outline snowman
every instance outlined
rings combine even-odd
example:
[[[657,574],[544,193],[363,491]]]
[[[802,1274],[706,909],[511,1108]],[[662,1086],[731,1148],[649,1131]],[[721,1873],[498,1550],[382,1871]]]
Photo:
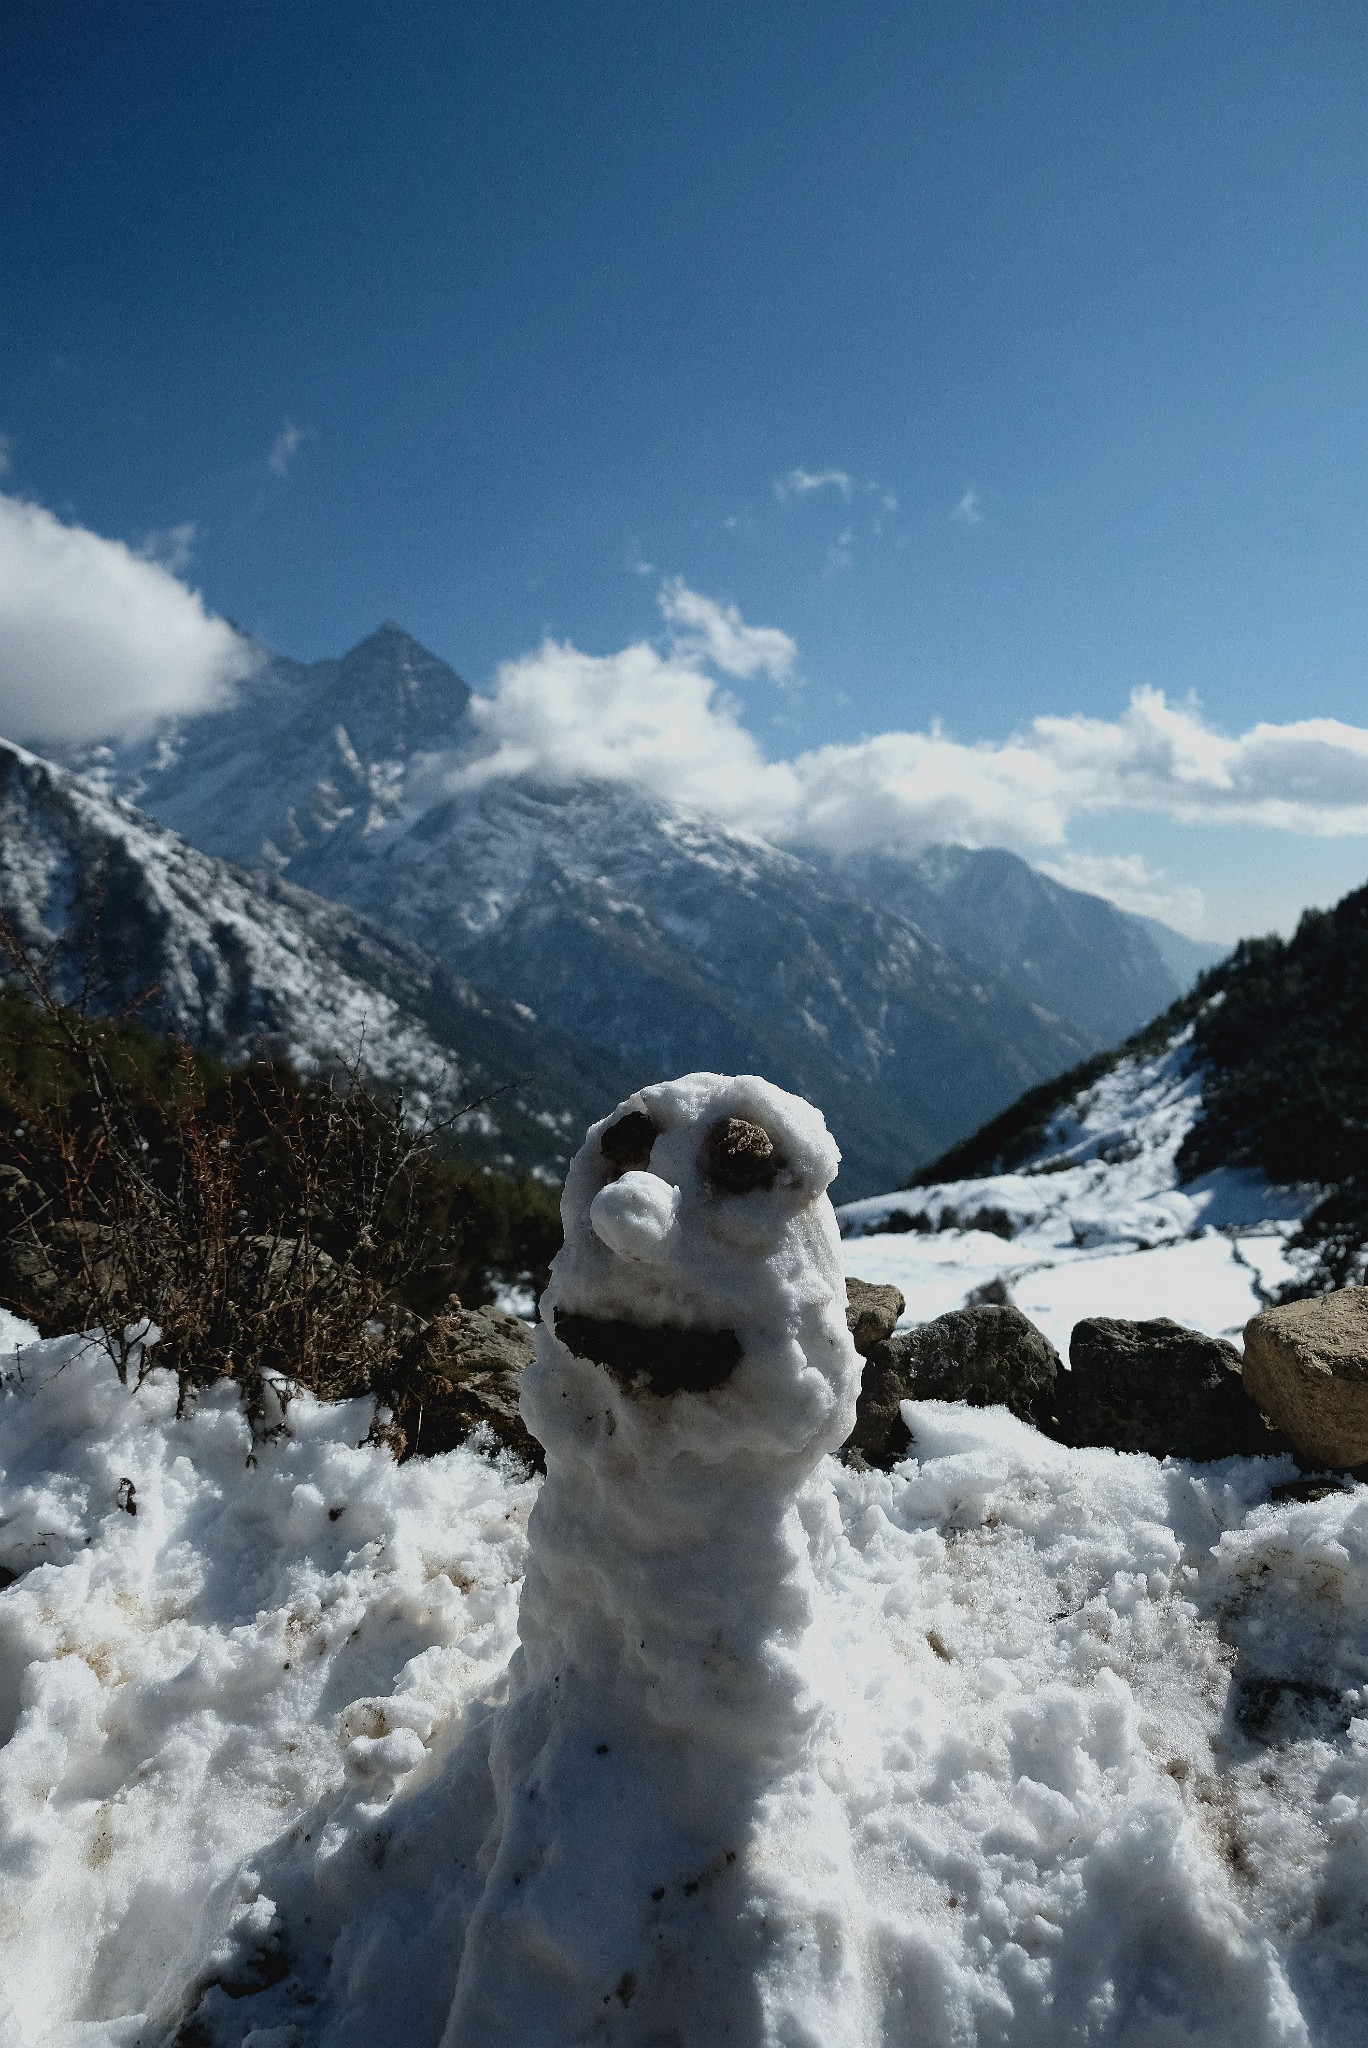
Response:
[[[565,2048],[588,2041],[671,2048],[811,2042],[839,2048],[868,2039],[857,1904],[844,1811],[830,1784],[835,1682],[821,1625],[811,1555],[835,1511],[819,1462],[852,1428],[861,1365],[846,1328],[843,1266],[828,1189],[840,1155],[815,1108],[759,1078],[697,1074],[640,1090],[591,1131],[570,1168],[562,1203],[565,1243],[555,1263],[522,1396],[523,1417],[546,1451],[546,1477],[534,1514],[510,1693],[491,1756],[497,1804],[483,1893],[468,1930],[443,2048]]]

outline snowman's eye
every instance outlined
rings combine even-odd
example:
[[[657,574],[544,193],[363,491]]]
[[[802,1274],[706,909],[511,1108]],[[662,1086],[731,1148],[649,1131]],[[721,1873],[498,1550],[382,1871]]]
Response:
[[[769,1135],[759,1126],[746,1120],[730,1117],[721,1120],[710,1130],[702,1148],[701,1163],[704,1172],[717,1188],[727,1193],[742,1194],[771,1187],[783,1163]]]
[[[601,1151],[612,1167],[615,1177],[631,1170],[644,1170],[648,1165],[658,1129],[650,1117],[640,1111],[630,1111],[619,1118],[602,1133],[600,1141]]]

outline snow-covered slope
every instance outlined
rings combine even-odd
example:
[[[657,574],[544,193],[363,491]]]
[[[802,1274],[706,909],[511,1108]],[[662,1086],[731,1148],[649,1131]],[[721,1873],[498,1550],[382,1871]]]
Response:
[[[269,662],[235,706],[196,718],[140,748],[96,751],[84,765],[210,852],[281,868],[295,881],[395,926],[469,976],[533,1006],[541,1017],[657,1074],[697,1069],[761,1072],[819,1102],[843,1145],[846,1188],[863,1193],[888,1183],[1039,1081],[1127,1033],[1172,1002],[1182,986],[1140,924],[1103,901],[1061,888],[1010,854],[941,849],[914,860],[847,866],[801,850],[782,851],[612,784],[469,778],[481,745],[461,679],[394,627],[385,627],[335,663]]]
[[[1011,1171],[934,1183],[848,1204],[839,1212],[850,1269],[866,1279],[896,1283],[908,1297],[907,1321],[922,1321],[963,1304],[978,1289],[999,1280],[1067,1358],[1069,1332],[1078,1318],[1102,1314],[1139,1319],[1163,1315],[1218,1336],[1236,1337],[1271,1289],[1292,1276],[1283,1250],[1287,1236],[1313,1199],[1312,1190],[1274,1187],[1254,1172],[1223,1169],[1181,1184],[1176,1157],[1201,1108],[1201,1073],[1190,1057],[1191,1028],[1183,1028],[1159,1050],[1125,1055],[1093,1082],[1057,1105],[1033,1148]]]
[[[819,1103],[842,1144],[847,1184],[868,1191],[980,1119],[984,1104],[999,1105],[1079,1056],[1095,1042],[931,939],[906,918],[850,891],[834,874],[755,839],[680,814],[617,785],[554,786],[526,781],[493,783],[434,803],[352,844],[355,856],[339,879],[336,838],[292,864],[291,873],[378,915],[382,906],[471,977],[527,1002],[568,1031],[611,1048],[656,1074],[704,1070],[759,1072]]]
[[[437,2048],[450,2005],[493,1801],[487,1758],[500,1721],[534,1483],[466,1450],[397,1467],[364,1436],[360,1407],[292,1403],[290,1436],[256,1448],[227,1386],[179,1421],[166,1375],[125,1392],[98,1353],[61,1338],[6,1359],[0,1396],[0,1700],[1,2038],[8,2048],[146,2048],[174,2039],[214,2048]],[[849,1910],[860,1926],[867,2000],[849,2022],[869,2048],[1056,2048],[1060,2042],[1158,2048],[1356,2048],[1368,2039],[1363,1990],[1368,1784],[1368,1488],[1306,1501],[1279,1495],[1290,1460],[1233,1461],[1207,1468],[1059,1447],[1003,1413],[924,1403],[915,1408],[916,1455],[888,1475],[823,1466],[826,1508],[793,1534],[811,1560],[830,1643],[835,1735],[821,1767],[850,1832]],[[631,1985],[604,1984],[602,2041],[633,2042]],[[784,1860],[760,1810],[756,1851]],[[752,2009],[727,2038],[765,2039]]]
[[[1190,988],[1198,973],[1221,958],[1226,949],[1200,945],[1154,920],[1125,913],[1100,897],[1059,884],[1007,850],[940,845],[912,857],[870,857],[853,866],[872,896],[914,918],[928,933],[994,972],[1003,973],[1032,1001],[1076,1023],[1103,1046],[1119,1041]]]
[[[150,1024],[236,1058],[252,1053],[287,1058],[306,1073],[360,1060],[373,1080],[406,1093],[416,1112],[444,1115],[499,1088],[507,1091],[462,1120],[462,1143],[496,1163],[560,1171],[586,1118],[603,1111],[638,1077],[618,1061],[540,1024],[528,1009],[475,988],[431,955],[356,915],[273,878],[254,876],[196,850],[123,800],[106,798],[79,778],[18,748],[0,742],[0,907],[35,954],[63,942],[51,968],[60,991],[74,996],[87,981],[97,1008],[135,1007]]]
[[[88,749],[75,764],[92,780],[144,804],[163,822],[207,850],[249,865],[286,863],[301,850],[326,839],[350,819],[368,831],[401,809],[409,767],[417,756],[449,746],[462,727],[470,692],[458,675],[390,621],[341,658],[306,664],[263,652],[262,664],[226,708],[170,725],[148,742]]]

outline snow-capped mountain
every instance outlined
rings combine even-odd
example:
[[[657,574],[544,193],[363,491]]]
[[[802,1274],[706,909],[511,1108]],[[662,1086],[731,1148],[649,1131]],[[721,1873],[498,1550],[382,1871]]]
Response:
[[[390,624],[335,662],[268,662],[231,708],[197,717],[135,749],[100,749],[82,765],[200,846],[242,862],[265,862],[297,883],[379,919],[567,1031],[658,1075],[701,1068],[760,1071],[821,1104],[845,1153],[843,1185],[859,1193],[888,1184],[1019,1094],[1161,1011],[1184,986],[1139,920],[1048,880],[1012,855],[942,848],[915,859],[843,865],[819,854],[780,849],[643,796],[623,784],[461,777],[479,746],[463,681]]]
[[[57,992],[75,996],[88,983],[96,1008],[118,1010],[133,1006],[153,1026],[234,1057],[257,1054],[287,1058],[307,1073],[358,1061],[375,1082],[404,1092],[417,1112],[448,1116],[463,1104],[503,1091],[462,1120],[462,1145],[494,1163],[558,1173],[592,1119],[637,1084],[637,1070],[540,1023],[528,1008],[476,988],[430,954],[368,920],[271,875],[253,875],[197,850],[123,800],[104,796],[76,776],[16,747],[0,742],[0,908],[33,954],[50,956]]]
[[[958,1306],[985,1286],[1007,1290],[1058,1342],[1081,1316],[1170,1316],[1215,1335],[1233,1335],[1273,1289],[1303,1294],[1364,1285],[1368,1278],[1368,1179],[1361,1136],[1368,1122],[1368,895],[1365,886],[1327,910],[1308,910],[1292,936],[1245,941],[1197,987],[1128,1042],[1033,1090],[916,1173],[898,1192],[847,1205],[842,1216],[857,1274],[902,1285],[914,1320]]]
[[[828,868],[654,804],[619,786],[557,787],[522,781],[493,784],[374,836],[338,881],[328,850],[301,860],[298,871],[318,890],[335,888],[360,908],[392,916],[471,976],[529,1004],[567,1029],[664,1075],[699,1069],[760,1072],[821,1104],[843,1148],[845,1184],[858,1192],[876,1187],[978,1120],[985,1102],[1005,1102],[1096,1042],[937,944],[904,917],[850,891]]]
[[[449,747],[462,726],[471,691],[454,671],[389,621],[340,659],[303,664],[275,654],[264,659],[227,708],[180,722],[129,748],[93,747],[72,761],[90,780],[135,800],[195,845],[243,864],[282,866],[347,825],[366,834],[402,810],[408,767],[416,757]]]

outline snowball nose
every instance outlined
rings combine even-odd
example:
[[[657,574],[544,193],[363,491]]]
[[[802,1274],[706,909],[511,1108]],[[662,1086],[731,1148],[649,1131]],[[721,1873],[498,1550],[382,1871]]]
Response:
[[[652,1173],[633,1169],[603,1188],[592,1202],[589,1213],[592,1230],[609,1249],[623,1257],[649,1261],[661,1257],[668,1239],[676,1227],[680,1190]]]

